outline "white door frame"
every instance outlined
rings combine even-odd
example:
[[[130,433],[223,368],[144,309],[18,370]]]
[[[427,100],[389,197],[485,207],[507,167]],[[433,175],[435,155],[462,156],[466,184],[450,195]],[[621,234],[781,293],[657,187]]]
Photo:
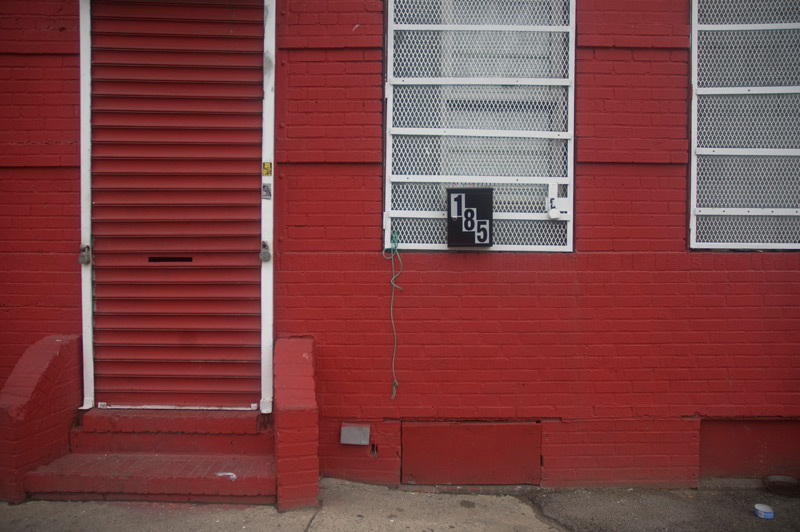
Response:
[[[80,102],[80,184],[81,188],[80,241],[81,252],[90,259],[81,265],[81,291],[84,401],[80,409],[89,409],[95,407],[94,358],[93,340],[94,334],[93,320],[92,251],[92,200],[91,91],[91,0],[79,0]],[[268,245],[274,257],[274,162],[274,101],[276,50],[275,44],[276,26],[276,0],[264,0],[264,47],[263,84],[264,94],[262,116],[262,159],[264,168],[270,167],[270,171],[262,171],[262,186],[268,187],[270,193],[268,197],[262,194],[261,214],[261,239]],[[258,408],[262,413],[271,413],[273,404],[273,329],[274,325],[273,300],[273,261],[261,262],[261,396]]]
[[[264,23],[264,44],[263,87],[264,91],[262,133],[262,190],[269,193],[262,192],[261,213],[261,223],[262,241],[267,244],[274,258],[275,252],[274,229],[274,203],[275,199],[274,182],[274,146],[275,70],[277,62],[276,37],[276,0],[265,0]],[[262,261],[261,276],[261,396],[259,408],[262,413],[271,413],[273,404],[273,355],[274,299],[273,260]]]

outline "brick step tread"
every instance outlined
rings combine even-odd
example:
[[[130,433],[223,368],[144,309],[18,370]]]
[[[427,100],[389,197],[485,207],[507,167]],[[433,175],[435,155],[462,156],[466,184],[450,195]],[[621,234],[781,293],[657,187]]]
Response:
[[[211,434],[148,432],[86,432],[80,427],[72,430],[70,434],[70,448],[73,453],[180,453],[203,454],[260,455],[274,455],[274,438],[271,430],[255,434]]]
[[[81,426],[85,432],[171,432],[201,434],[259,434],[270,424],[270,417],[255,411],[191,410],[146,410],[124,409],[101,409],[95,408],[84,413],[81,417]]]
[[[149,494],[239,496],[249,497],[273,495],[277,492],[273,458],[265,456],[124,453],[110,454],[72,453],[28,473],[25,481],[26,491],[34,496],[38,494],[72,493],[81,494]]]
[[[64,502],[87,501],[122,501],[145,502],[180,503],[230,504],[259,505],[269,505],[277,503],[275,494],[249,496],[223,495],[185,494],[157,494],[149,493],[145,494],[117,493],[72,492],[68,493],[35,493],[30,495],[31,500],[59,501]]]

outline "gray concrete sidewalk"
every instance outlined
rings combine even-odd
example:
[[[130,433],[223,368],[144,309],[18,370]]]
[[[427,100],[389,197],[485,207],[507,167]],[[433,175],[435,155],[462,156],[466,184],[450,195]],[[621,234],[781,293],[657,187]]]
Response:
[[[529,497],[544,517],[551,519],[570,532],[786,532],[800,532],[800,499],[780,495],[767,491],[756,480],[755,487],[741,488],[663,489],[567,489],[555,490],[541,489],[530,493]],[[754,514],[754,504],[766,504],[774,509],[774,518],[770,520],[761,519]]]
[[[505,531],[558,532],[562,530],[539,519],[530,504],[514,496],[469,495],[413,492],[324,478],[321,483],[321,508],[278,513],[273,507],[252,506],[109,502],[78,502],[74,503],[33,501],[15,506],[0,503],[0,532],[195,532],[199,531],[352,532],[406,531],[421,532],[465,531],[469,532]]]
[[[399,531],[426,532],[472,531],[583,532],[800,532],[800,499],[777,495],[759,487],[740,489],[662,490],[632,489],[532,489],[517,496],[503,495],[416,492],[323,478],[321,485],[321,508],[279,513],[272,506],[249,506],[112,502],[83,502],[69,503],[34,501],[15,506],[0,503],[0,532],[194,532],[198,531],[361,532]],[[775,519],[761,520],[752,513],[755,503],[769,504],[774,509]]]

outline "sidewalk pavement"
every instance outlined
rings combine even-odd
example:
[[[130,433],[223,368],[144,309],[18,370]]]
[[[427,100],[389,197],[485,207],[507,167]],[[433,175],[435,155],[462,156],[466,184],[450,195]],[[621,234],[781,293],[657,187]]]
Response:
[[[444,532],[456,531],[527,532],[751,532],[800,532],[800,500],[769,493],[764,488],[680,490],[609,489],[532,489],[519,492],[516,496],[449,492],[408,491],[323,478],[321,482],[321,504],[320,508],[278,513],[273,506],[251,506],[124,502],[56,502],[32,501],[16,506],[0,503],[0,529],[4,532],[194,532],[198,531],[343,532],[379,531]],[[755,503],[769,504],[774,509],[775,519],[763,520],[753,514]]]
[[[693,489],[569,489],[555,490],[541,489],[530,493],[529,498],[545,518],[551,519],[570,532],[800,532],[800,499],[776,494],[768,491],[756,480],[743,488],[723,482],[721,486]],[[774,519],[768,520],[757,517],[754,512],[754,504],[766,504],[774,510]]]

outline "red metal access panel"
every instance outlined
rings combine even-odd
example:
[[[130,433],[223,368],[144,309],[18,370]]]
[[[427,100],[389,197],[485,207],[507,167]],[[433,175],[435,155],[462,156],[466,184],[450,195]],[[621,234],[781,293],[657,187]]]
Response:
[[[402,424],[402,483],[433,485],[438,484],[489,485],[539,484],[541,472],[541,424],[531,422],[511,423],[505,422],[407,422]]]
[[[152,0],[93,0],[92,5],[92,223],[94,262],[94,354],[96,403],[111,406],[250,407],[260,400],[260,167],[262,134],[264,6],[262,0],[200,0],[167,2]]]

